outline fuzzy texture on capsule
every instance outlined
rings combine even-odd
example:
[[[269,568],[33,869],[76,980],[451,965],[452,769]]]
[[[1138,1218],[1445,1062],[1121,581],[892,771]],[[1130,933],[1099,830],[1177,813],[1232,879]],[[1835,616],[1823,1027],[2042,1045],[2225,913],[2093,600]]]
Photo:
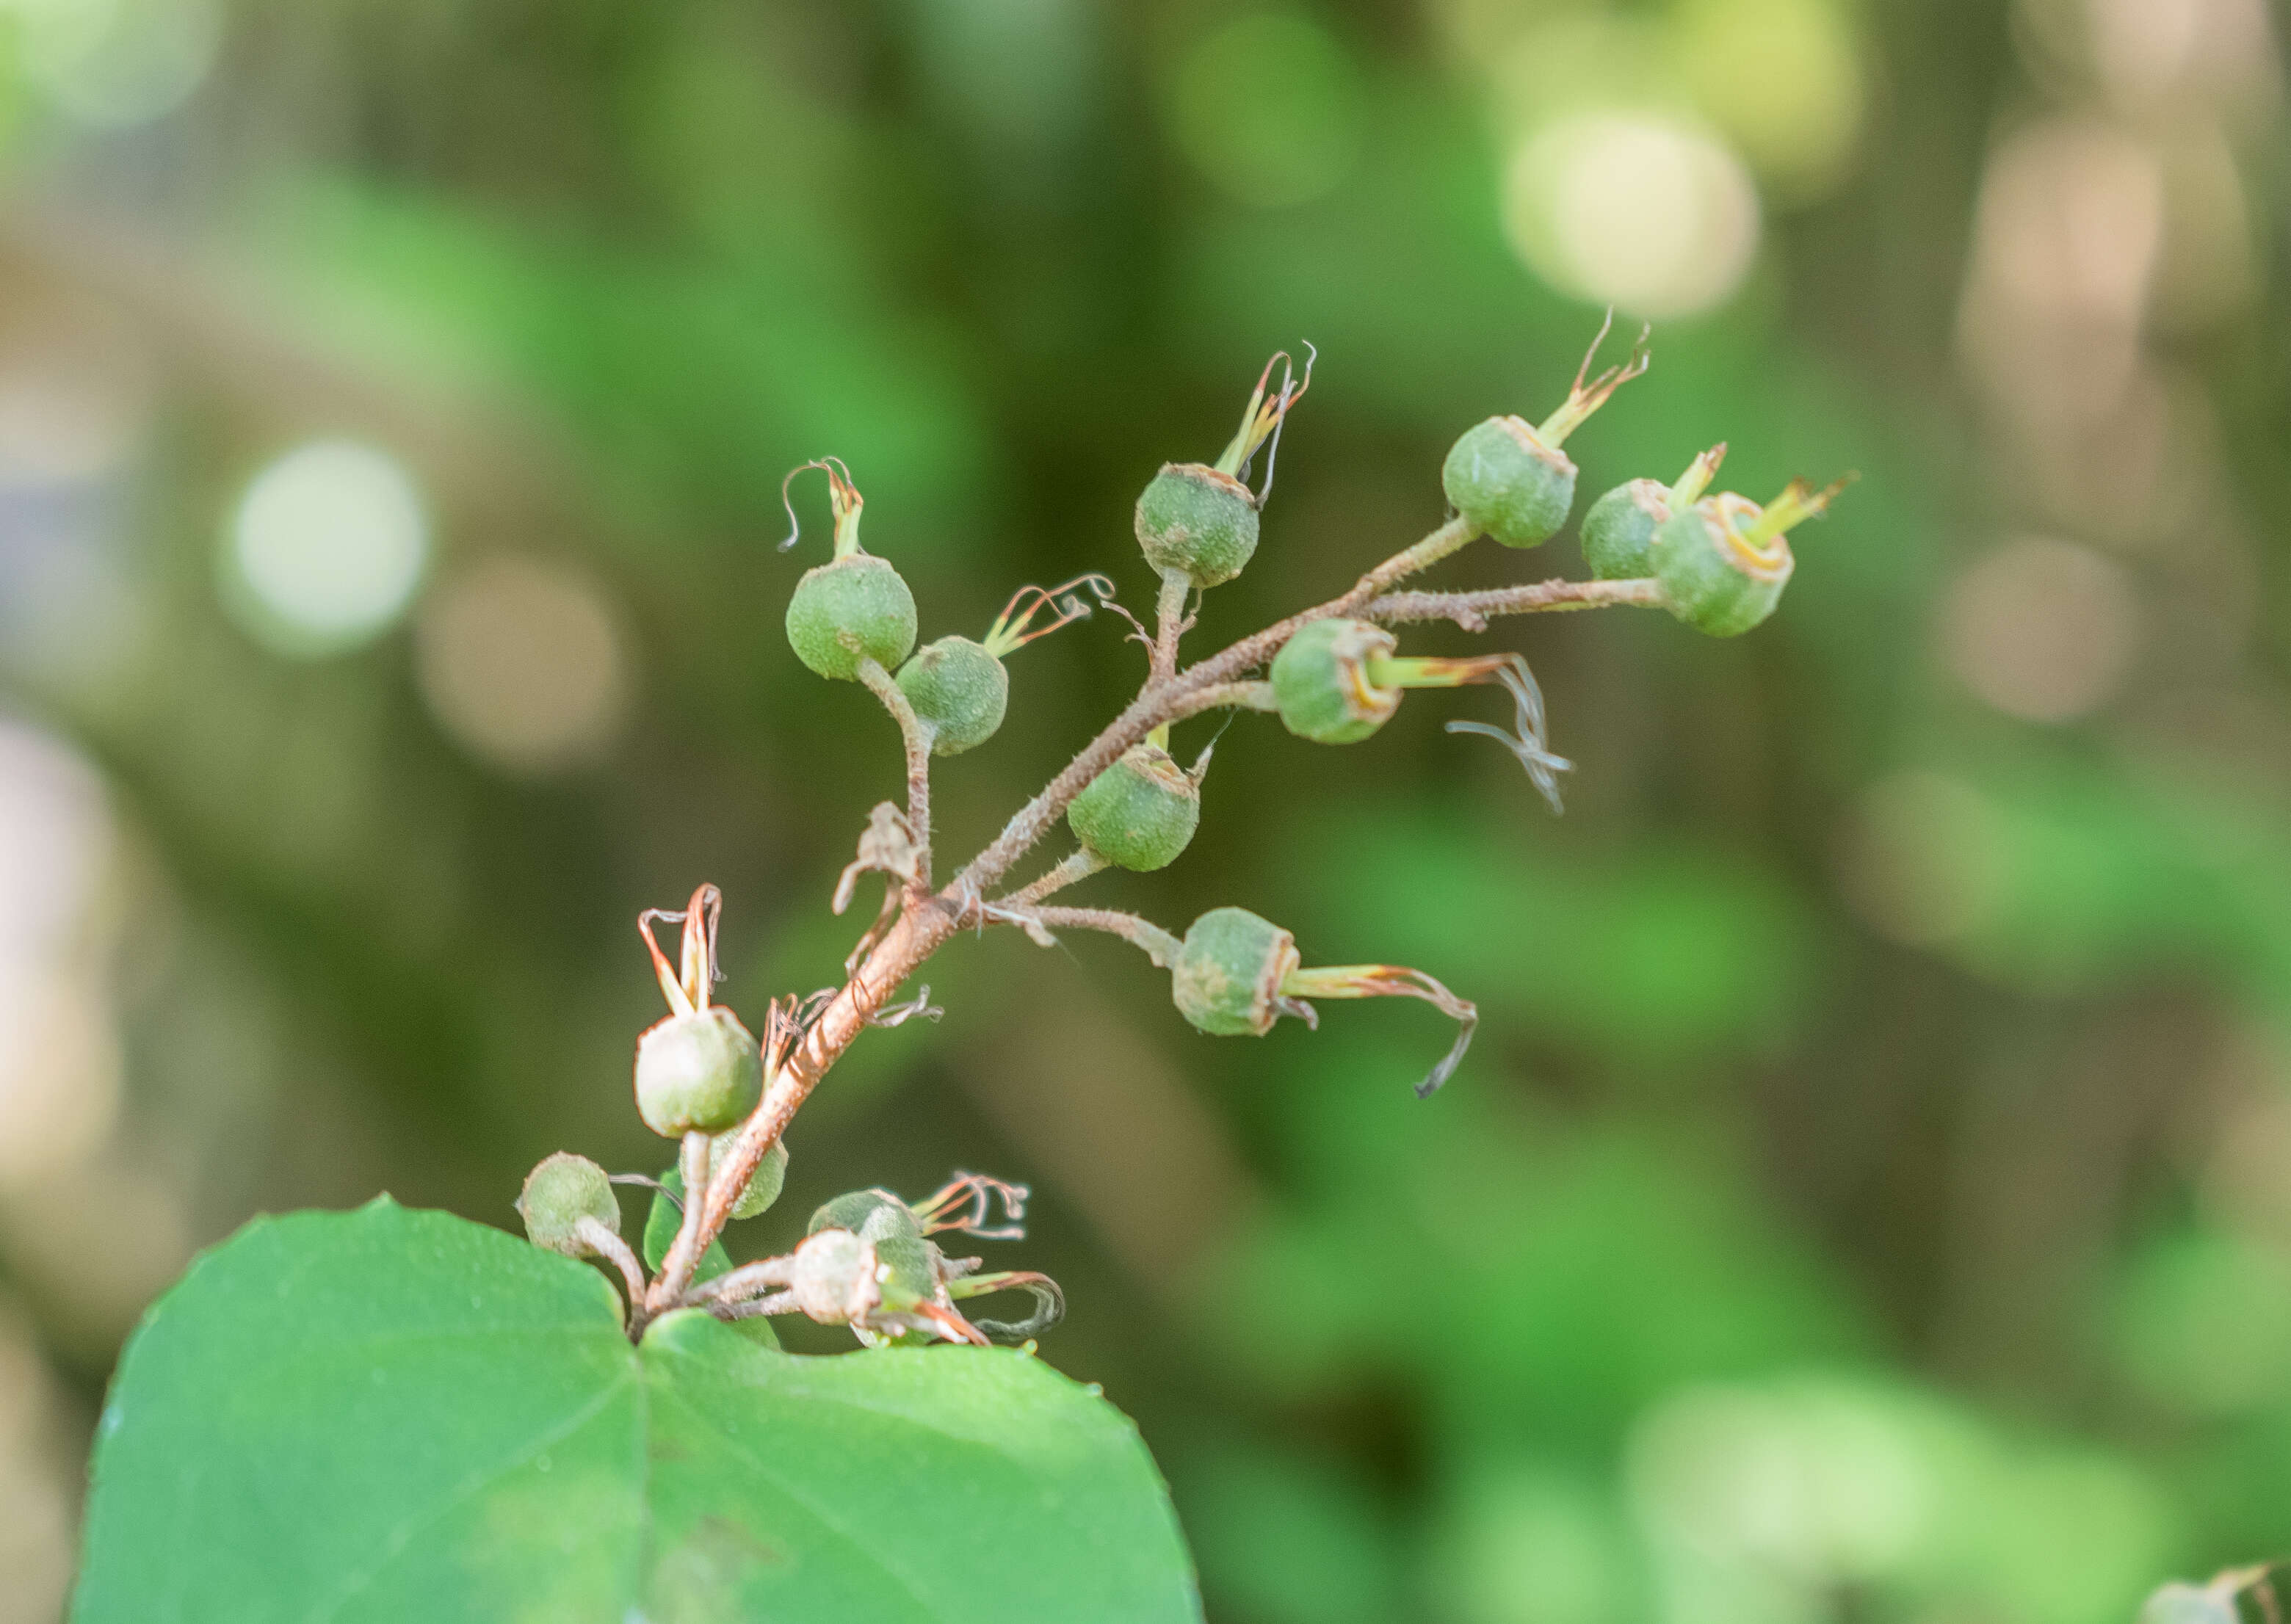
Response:
[[[872,658],[887,671],[896,670],[914,647],[918,626],[915,602],[904,581],[887,560],[869,554],[855,553],[807,571],[789,601],[785,623],[790,644],[804,664],[824,678],[856,680],[861,658]]]
[[[1516,416],[1491,417],[1465,432],[1450,451],[1443,467],[1443,486],[1450,503],[1469,522],[1506,546],[1526,549],[1540,544],[1563,527],[1573,506],[1577,466],[1557,446],[1547,443],[1535,426]]]
[[[931,753],[945,757],[959,754],[986,742],[1001,727],[1007,707],[1009,679],[1003,663],[983,645],[967,638],[951,635],[927,645],[896,671],[896,682],[918,717],[931,731]]]
[[[1172,972],[1172,1000],[1182,1016],[1197,1029],[1214,1035],[1263,1035],[1281,1014],[1277,1001],[1283,980],[1300,963],[1292,934],[1246,909],[1228,906],[1214,909],[1197,919],[1186,933]]]
[[[665,1018],[641,1034],[635,1057],[634,1088],[639,1115],[655,1132],[674,1139],[695,1130],[716,1134],[729,1129],[752,1111],[760,1098],[762,1069],[759,1042],[727,1009],[719,1006]]]
[[[1377,687],[1367,676],[1371,660],[1392,655],[1397,645],[1392,634],[1370,623],[1346,618],[1310,622],[1289,639],[1272,663],[1270,676],[1282,721],[1293,735],[1316,742],[1339,745],[1369,737],[1397,711],[1403,689]]]
[[[800,1310],[817,1323],[847,1324],[864,1318],[881,1304],[877,1262],[870,1247],[850,1230],[832,1226],[810,1234],[793,1253],[790,1282]]]
[[[1671,488],[1657,479],[1640,478],[1614,487],[1599,497],[1587,511],[1580,532],[1583,552],[1594,577],[1602,580],[1639,579],[1653,575],[1652,545],[1655,532],[1673,517]]]
[[[1158,571],[1182,573],[1195,587],[1205,589],[1235,578],[1248,563],[1258,545],[1259,521],[1257,502],[1241,479],[1200,463],[1166,463],[1142,493],[1136,505],[1135,531],[1146,559]]]
[[[1778,534],[1756,543],[1745,535],[1764,511],[1758,504],[1732,492],[1704,499],[1674,515],[1656,530],[1652,544],[1652,572],[1661,583],[1664,603],[1677,618],[1710,635],[1727,638],[1748,631],[1773,614],[1795,567],[1786,536]]]
[[[776,1140],[760,1161],[748,1183],[736,1200],[730,1214],[734,1219],[744,1219],[760,1215],[775,1203],[783,1190],[790,1158],[784,1142]],[[712,1182],[732,1148],[735,1134],[727,1132],[718,1135],[711,1144],[710,1178]]]
[[[582,1218],[594,1218],[617,1234],[622,1213],[605,1169],[586,1158],[562,1151],[547,1157],[532,1170],[515,1204],[531,1241],[538,1246],[569,1256],[583,1256],[592,1250],[578,1237],[577,1227]]]
[[[1085,848],[1113,865],[1138,872],[1159,870],[1175,860],[1191,841],[1201,816],[1199,788],[1164,750],[1150,744],[1134,746],[1082,791],[1068,807],[1068,825]]]

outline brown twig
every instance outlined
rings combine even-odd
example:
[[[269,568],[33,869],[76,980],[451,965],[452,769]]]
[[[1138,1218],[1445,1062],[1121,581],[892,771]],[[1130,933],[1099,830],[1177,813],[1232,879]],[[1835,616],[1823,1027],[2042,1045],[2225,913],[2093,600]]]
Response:
[[[679,1300],[696,1259],[721,1231],[741,1191],[812,1090],[914,971],[970,919],[1045,928],[1091,929],[1123,936],[1165,966],[1182,945],[1175,936],[1137,916],[1114,911],[1028,905],[1082,875],[1078,854],[1009,897],[989,904],[985,895],[1049,832],[1076,794],[1156,728],[1218,707],[1274,708],[1269,683],[1248,680],[1305,623],[1335,615],[1361,615],[1385,621],[1450,618],[1469,627],[1495,614],[1658,602],[1652,581],[1543,583],[1475,592],[1389,594],[1391,586],[1461,550],[1479,533],[1459,516],[1365,573],[1342,595],[1283,619],[1185,670],[1159,676],[1162,643],[1184,627],[1165,615],[1154,647],[1158,675],[961,869],[928,907],[908,907],[873,944],[851,976],[805,1025],[766,1041],[767,1081],[762,1101],[738,1130],[702,1199],[687,1205],[698,1216],[687,1257],[672,1256],[652,1288],[655,1302]],[[860,674],[901,725],[909,769],[909,823],[924,858],[918,890],[928,890],[928,739],[903,694],[879,664],[863,661]]]
[[[931,736],[891,675],[874,659],[863,657],[858,663],[859,679],[873,692],[899,725],[904,747],[908,792],[906,819],[916,853],[914,888],[928,893],[932,878],[929,770]]]
[[[1611,581],[1576,582],[1559,579],[1510,587],[1455,592],[1403,592],[1377,597],[1359,610],[1360,618],[1391,623],[1448,619],[1471,632],[1484,630],[1489,617],[1520,613],[1577,610],[1615,606],[1662,607],[1660,583],[1651,577]]]

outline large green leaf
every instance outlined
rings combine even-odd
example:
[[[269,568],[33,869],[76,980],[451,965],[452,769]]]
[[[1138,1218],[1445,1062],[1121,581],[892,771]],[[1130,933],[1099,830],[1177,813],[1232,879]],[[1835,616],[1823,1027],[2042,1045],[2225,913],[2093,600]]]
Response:
[[[125,1352],[100,1424],[76,1620],[201,1621],[596,1620],[598,1624],[716,1624],[736,1620],[1184,1620],[1199,1617],[1191,1571],[1160,1480],[1131,1424],[1102,1400],[1019,1351],[941,1347],[807,1359],[758,1347],[699,1313],[668,1316],[632,1348],[618,1330],[617,1299],[597,1271],[452,1216],[403,1209],[383,1198],[358,1211],[258,1219],[201,1260],[150,1312]]]

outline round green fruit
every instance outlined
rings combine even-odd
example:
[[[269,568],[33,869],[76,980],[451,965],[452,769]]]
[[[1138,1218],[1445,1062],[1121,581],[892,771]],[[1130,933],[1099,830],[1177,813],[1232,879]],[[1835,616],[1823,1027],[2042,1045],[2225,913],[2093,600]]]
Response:
[[[1286,642],[1272,663],[1270,676],[1281,719],[1290,733],[1315,742],[1336,744],[1356,742],[1373,734],[1396,710],[1403,692],[1399,687],[1379,687],[1369,680],[1367,667],[1372,659],[1390,656],[1397,646],[1392,634],[1371,623],[1351,619],[1327,619],[1308,623]]]
[[[1300,962],[1291,934],[1253,912],[1236,907],[1219,907],[1199,917],[1186,932],[1172,973],[1173,1002],[1186,1020],[1197,1029],[1214,1035],[1263,1035],[1280,1016],[1277,1000],[1283,980]]]
[[[1242,481],[1201,463],[1165,464],[1142,493],[1136,506],[1135,532],[1147,559],[1158,571],[1180,573],[1203,590],[1237,577],[1252,556],[1258,543],[1259,521],[1256,502]]]
[[[1588,510],[1581,528],[1582,551],[1595,578],[1604,580],[1641,579],[1653,575],[1652,543],[1655,532],[1672,517],[1670,488],[1654,478],[1636,478],[1606,492]]]
[[[791,598],[785,618],[789,641],[804,665],[831,679],[856,680],[860,659],[872,657],[887,671],[896,670],[913,647],[917,631],[916,607],[907,585],[887,560],[864,553],[841,558],[806,572]]]
[[[591,1249],[576,1234],[581,1218],[591,1218],[617,1234],[622,1218],[618,1202],[604,1168],[578,1154],[559,1152],[546,1158],[530,1172],[516,1204],[530,1240],[538,1246],[570,1256],[585,1256]]]
[[[727,1008],[714,1007],[690,1014],[671,1016],[641,1034],[636,1052],[634,1086],[639,1114],[655,1132],[675,1139],[695,1130],[717,1135],[733,1127],[756,1107],[761,1094],[761,1061],[758,1041]]]
[[[1558,446],[1545,443],[1533,425],[1514,415],[1487,419],[1459,438],[1443,467],[1443,485],[1449,502],[1467,520],[1506,546],[1526,549],[1541,543],[1563,527],[1572,507],[1577,471],[1575,464]]]
[[[1786,536],[1776,535],[1756,543],[1745,534],[1762,514],[1758,503],[1730,493],[1700,501],[1675,515],[1657,529],[1652,544],[1653,573],[1660,583],[1664,603],[1677,618],[1712,636],[1738,636],[1760,623],[1773,612],[1795,567]]]
[[[1138,872],[1159,870],[1175,860],[1188,845],[1199,823],[1200,791],[1166,751],[1148,744],[1133,747],[1080,793],[1068,808],[1069,826],[1084,847],[1111,864]]]
[[[980,643],[960,636],[947,636],[925,647],[897,670],[896,682],[918,717],[931,731],[933,755],[957,755],[985,742],[999,729],[1006,712],[1009,679],[1004,663]]]

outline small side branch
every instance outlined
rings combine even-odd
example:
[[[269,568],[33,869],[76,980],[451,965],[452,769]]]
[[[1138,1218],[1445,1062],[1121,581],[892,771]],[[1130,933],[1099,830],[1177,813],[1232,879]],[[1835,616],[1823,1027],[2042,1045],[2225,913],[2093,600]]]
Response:
[[[1067,928],[1094,930],[1120,936],[1146,953],[1157,968],[1169,969],[1174,962],[1182,945],[1178,937],[1137,914],[1113,910],[1048,906],[1007,912],[1018,916],[1009,922],[1024,924],[1031,922],[1049,930]]]
[[[931,886],[929,764],[931,751],[931,736],[891,675],[871,657],[858,662],[859,679],[874,693],[900,727],[904,747],[908,790],[906,820],[917,855],[917,886],[927,892]]]
[[[1510,587],[1454,592],[1400,592],[1376,597],[1359,612],[1363,618],[1389,623],[1447,619],[1473,632],[1484,630],[1489,617],[1522,613],[1579,610],[1616,606],[1659,607],[1663,603],[1659,582],[1651,577],[1611,581],[1574,582],[1559,579]]]
[[[1105,859],[1085,848],[1079,848],[1073,854],[1022,888],[995,901],[998,905],[1026,906],[1040,902],[1042,898],[1102,871],[1107,864]]]
[[[1176,673],[1179,639],[1193,622],[1186,614],[1186,604],[1193,589],[1190,578],[1178,570],[1165,570],[1157,602],[1157,629],[1152,649],[1148,687],[1166,680]]]
[[[687,1196],[679,1229],[645,1301],[646,1318],[655,1316],[675,1302],[683,1291],[699,1259],[715,1236],[713,1232],[703,1234],[704,1202],[690,1194],[694,1192],[710,1193],[711,1135],[695,1130],[684,1134],[679,1153],[679,1173]]]

